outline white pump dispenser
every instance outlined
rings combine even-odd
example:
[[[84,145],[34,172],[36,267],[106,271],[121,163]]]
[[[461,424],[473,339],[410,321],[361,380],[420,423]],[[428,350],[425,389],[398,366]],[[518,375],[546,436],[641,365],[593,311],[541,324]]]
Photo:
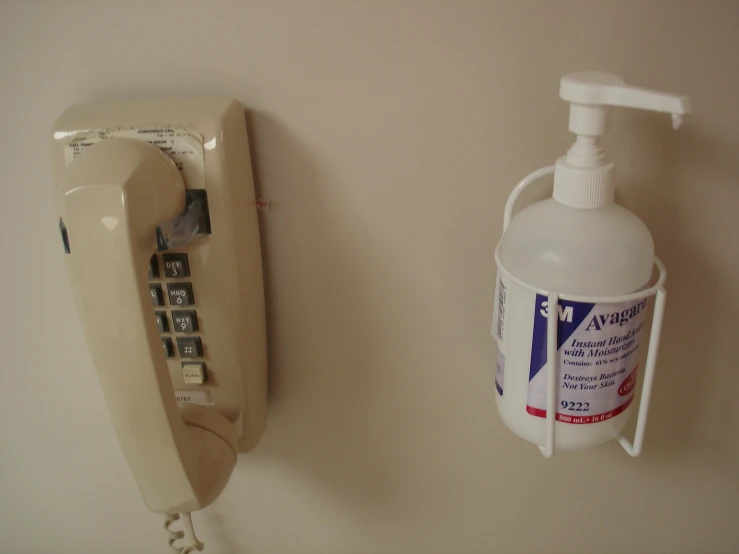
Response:
[[[673,126],[675,130],[682,124],[682,116],[691,111],[688,97],[626,85],[619,76],[598,72],[570,73],[561,79],[560,97],[570,102],[569,130],[578,136],[567,155],[558,159],[555,168],[553,197],[559,202],[572,207],[589,208],[602,206],[613,201],[614,189],[612,178],[614,164],[607,161],[606,154],[600,144],[600,137],[609,129],[611,106],[627,107],[668,113],[672,115]]]
[[[675,129],[691,108],[687,97],[629,86],[619,77],[605,73],[590,72],[569,74],[561,79],[560,96],[571,103],[569,129],[578,136],[569,151],[552,166],[529,174],[513,191],[506,206],[503,236],[496,250],[498,277],[493,335],[497,342],[496,403],[503,420],[514,433],[535,444],[549,457],[556,448],[574,449],[590,447],[616,437],[633,456],[639,453],[645,425],[641,408],[633,447],[620,434],[628,417],[637,379],[645,379],[641,406],[648,402],[664,303],[664,268],[654,255],[654,243],[648,228],[636,215],[614,202],[613,163],[609,162],[598,140],[608,129],[612,105],[671,113]],[[553,197],[533,204],[511,217],[514,204],[522,190],[537,179],[554,173]],[[646,342],[646,297],[657,295],[647,368],[638,368]],[[661,272],[657,284],[649,288],[655,264]]]

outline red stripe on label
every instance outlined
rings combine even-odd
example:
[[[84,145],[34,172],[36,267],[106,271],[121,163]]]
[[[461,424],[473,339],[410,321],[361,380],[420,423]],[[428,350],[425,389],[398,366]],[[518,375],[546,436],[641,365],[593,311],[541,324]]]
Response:
[[[634,397],[632,396],[622,405],[615,409],[598,415],[574,416],[558,413],[556,415],[556,421],[571,424],[584,424],[597,423],[611,418],[621,413],[629,407]],[[527,405],[526,409],[527,413],[536,417],[546,418],[546,410],[544,410]]]

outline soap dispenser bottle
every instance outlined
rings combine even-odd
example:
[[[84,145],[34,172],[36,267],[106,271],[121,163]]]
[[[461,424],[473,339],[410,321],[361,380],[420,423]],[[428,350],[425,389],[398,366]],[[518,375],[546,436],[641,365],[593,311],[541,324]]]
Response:
[[[670,113],[676,129],[691,108],[686,97],[626,85],[620,77],[604,73],[590,72],[569,74],[561,79],[560,96],[570,103],[569,129],[577,138],[567,154],[557,160],[555,166],[536,171],[520,182],[509,198],[504,219],[504,233],[496,251],[498,270],[495,311],[492,333],[498,345],[496,376],[496,405],[505,424],[518,436],[538,446],[549,457],[555,448],[574,449],[590,447],[619,436],[629,415],[639,372],[638,365],[646,339],[647,298],[657,290],[649,287],[656,262],[660,273],[660,287],[664,280],[664,269],[654,255],[653,239],[647,227],[636,215],[614,202],[613,163],[608,160],[599,138],[608,130],[612,105]],[[554,176],[553,197],[533,204],[511,217],[516,198],[527,185],[553,172]]]

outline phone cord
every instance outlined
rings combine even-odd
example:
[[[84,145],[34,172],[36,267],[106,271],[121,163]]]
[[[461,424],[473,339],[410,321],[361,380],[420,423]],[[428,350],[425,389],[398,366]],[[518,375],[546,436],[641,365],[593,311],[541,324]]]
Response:
[[[165,529],[169,535],[168,544],[171,549],[178,554],[190,554],[197,551],[202,551],[205,545],[197,539],[194,530],[190,512],[183,513],[179,513],[163,514],[165,521]],[[182,518],[184,530],[172,530],[171,525]],[[180,547],[175,546],[174,543],[180,539],[185,539],[189,542],[187,545]]]

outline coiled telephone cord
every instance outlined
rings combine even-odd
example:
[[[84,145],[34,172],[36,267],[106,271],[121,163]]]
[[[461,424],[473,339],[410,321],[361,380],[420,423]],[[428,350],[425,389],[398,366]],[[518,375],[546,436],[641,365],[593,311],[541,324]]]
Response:
[[[190,512],[179,513],[163,514],[165,521],[165,529],[169,535],[168,544],[171,549],[178,554],[191,554],[196,551],[201,552],[204,548],[204,544],[197,539],[194,530]],[[170,526],[182,518],[184,530],[173,530]],[[187,542],[186,546],[178,547],[173,544],[180,539],[185,539]]]

